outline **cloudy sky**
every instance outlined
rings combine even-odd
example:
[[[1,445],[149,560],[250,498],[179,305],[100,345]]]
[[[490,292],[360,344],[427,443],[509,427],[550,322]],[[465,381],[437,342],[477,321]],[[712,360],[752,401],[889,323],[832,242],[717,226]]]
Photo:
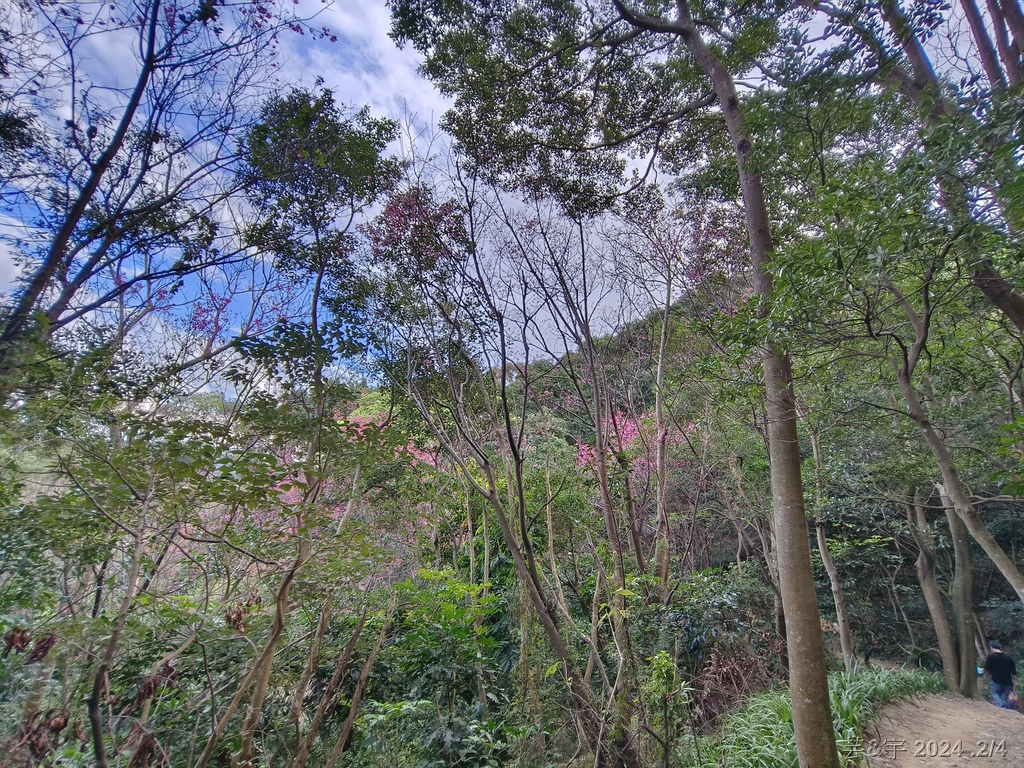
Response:
[[[297,0],[297,15],[310,19],[314,28],[326,27],[337,40],[287,33],[281,36],[280,79],[282,89],[292,85],[313,86],[319,76],[334,93],[337,103],[354,108],[368,105],[374,115],[394,118],[404,123],[411,122],[416,131],[435,125],[449,105],[434,88],[416,73],[420,60],[412,49],[399,49],[388,36],[390,18],[384,0]],[[110,88],[129,90],[138,73],[138,64],[128,51],[138,43],[134,32],[112,33],[108,31],[96,38],[99,44],[79,46],[80,65],[87,69],[94,82]],[[0,241],[0,292],[11,291],[17,276],[12,243]],[[0,229],[16,235],[27,223],[0,212]],[[0,12],[0,22],[9,26],[17,17]],[[64,120],[68,115],[55,114],[54,119]]]
[[[417,75],[420,58],[411,48],[400,49],[388,38],[389,12],[383,0],[337,0],[325,10],[320,0],[302,0],[299,10],[311,16],[319,11],[313,26],[326,26],[339,37],[338,42],[314,41],[294,36],[286,42],[284,54],[284,74],[289,78],[308,84],[318,75],[324,78],[326,86],[334,90],[337,100],[355,106],[368,104],[375,113],[400,118],[407,113],[415,115],[420,123],[436,122],[447,107],[447,103],[430,84]]]

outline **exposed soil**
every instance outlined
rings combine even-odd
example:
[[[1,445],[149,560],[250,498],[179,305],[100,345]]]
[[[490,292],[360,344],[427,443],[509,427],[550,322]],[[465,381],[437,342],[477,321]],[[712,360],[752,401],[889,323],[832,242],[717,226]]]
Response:
[[[989,702],[945,695],[932,695],[911,700],[905,700],[886,707],[869,735],[866,745],[867,765],[874,768],[1024,768],[1024,715],[1018,712],[999,709]]]

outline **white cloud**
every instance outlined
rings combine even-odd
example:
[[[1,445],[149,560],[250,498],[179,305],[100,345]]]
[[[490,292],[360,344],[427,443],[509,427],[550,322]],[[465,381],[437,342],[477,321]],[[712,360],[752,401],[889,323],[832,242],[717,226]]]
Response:
[[[282,79],[310,84],[318,77],[323,77],[326,86],[334,91],[337,102],[355,107],[369,105],[374,113],[399,119],[414,116],[419,126],[434,125],[452,104],[417,73],[422,58],[411,48],[400,49],[389,37],[390,17],[388,9],[381,0],[369,2],[338,2],[319,13],[313,21],[314,28],[327,27],[338,40],[310,40],[308,36],[289,35],[284,39]],[[321,7],[319,0],[303,0],[298,11],[313,16]]]
[[[8,294],[14,289],[16,279],[20,276],[20,271],[15,262],[15,257],[13,251],[5,241],[0,240],[0,295]]]

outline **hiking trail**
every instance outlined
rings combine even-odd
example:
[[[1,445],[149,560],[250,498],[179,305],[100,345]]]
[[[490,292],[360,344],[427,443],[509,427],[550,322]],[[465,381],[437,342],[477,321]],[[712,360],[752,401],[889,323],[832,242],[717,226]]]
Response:
[[[872,768],[1024,768],[1024,715],[1015,711],[999,709],[986,700],[972,700],[950,695],[930,695],[896,702],[884,708],[875,724],[868,731],[866,740],[867,766]]]

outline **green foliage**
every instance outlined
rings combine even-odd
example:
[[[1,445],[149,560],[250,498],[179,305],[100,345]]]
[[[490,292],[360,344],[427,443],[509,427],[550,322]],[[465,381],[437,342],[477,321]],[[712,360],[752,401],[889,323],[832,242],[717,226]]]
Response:
[[[406,765],[423,768],[439,766],[501,766],[510,744],[500,715],[506,702],[501,699],[501,673],[495,664],[498,642],[494,635],[494,622],[499,600],[482,586],[472,586],[458,579],[452,571],[420,570],[415,580],[410,579],[398,587],[401,603],[396,637],[382,656],[373,692],[374,699],[360,719],[361,737],[351,764],[363,766]],[[478,699],[483,685],[489,691],[485,702]]]
[[[383,149],[396,138],[397,124],[391,120],[371,117],[366,107],[347,116],[337,108],[331,90],[312,91],[293,89],[284,95],[272,98],[263,107],[260,122],[250,130],[245,142],[248,166],[243,172],[243,181],[285,220],[308,227],[330,225],[339,212],[349,207],[360,207],[373,201],[392,184],[398,168],[397,160],[382,158]]]
[[[775,691],[753,696],[743,709],[727,718],[720,738],[701,739],[686,747],[684,760],[693,760],[684,764],[710,767],[722,764],[754,768],[795,768],[797,761],[790,704],[787,691]],[[944,691],[944,685],[940,676],[919,670],[903,670],[895,672],[875,667],[852,674],[836,674],[830,677],[830,698],[840,754],[844,766],[858,766],[863,760],[864,734],[883,706],[896,699]]]

